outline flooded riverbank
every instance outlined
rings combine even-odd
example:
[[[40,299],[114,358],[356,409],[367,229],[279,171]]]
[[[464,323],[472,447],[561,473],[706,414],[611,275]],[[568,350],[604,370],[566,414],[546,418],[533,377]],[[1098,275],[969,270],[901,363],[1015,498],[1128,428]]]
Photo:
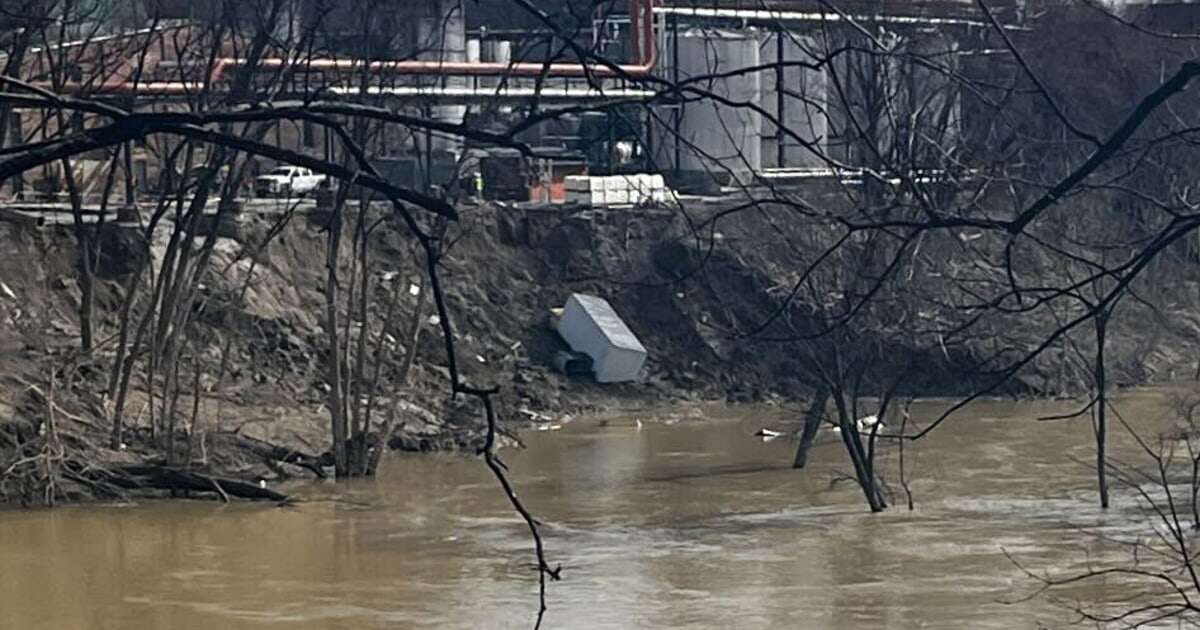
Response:
[[[1104,513],[1096,507],[1088,420],[1037,422],[1037,416],[1070,408],[1069,404],[991,402],[975,405],[911,449],[916,510],[868,514],[854,485],[839,478],[847,470],[839,443],[823,438],[807,471],[790,470],[793,441],[764,442],[752,433],[796,416],[776,409],[723,408],[687,413],[577,421],[560,430],[527,434],[528,449],[503,453],[521,497],[544,522],[551,563],[564,565],[564,581],[551,585],[547,628],[1009,628],[1065,625],[1072,616],[1042,599],[1010,605],[1033,586],[1001,551],[1006,550],[1031,567],[1067,570],[1087,560],[1126,558],[1085,532],[1135,533],[1143,526],[1130,493],[1118,493],[1115,507]],[[291,508],[185,502],[0,513],[0,628],[207,629],[529,628],[537,605],[529,537],[480,462],[456,455],[392,458],[375,481],[291,487],[305,501]],[[1161,414],[1162,391],[1146,390],[1121,402],[1129,418],[1152,432]],[[1136,458],[1130,439],[1118,433],[1112,446],[1117,457]],[[914,418],[929,417],[940,405],[932,402],[914,406]],[[882,465],[895,483],[895,452],[888,452]],[[1104,600],[1105,591],[1073,590],[1075,596]]]

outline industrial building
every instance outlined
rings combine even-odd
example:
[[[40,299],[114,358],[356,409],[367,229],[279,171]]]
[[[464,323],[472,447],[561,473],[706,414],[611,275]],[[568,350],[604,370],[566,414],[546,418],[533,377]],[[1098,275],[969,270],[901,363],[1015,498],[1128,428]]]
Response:
[[[399,3],[370,0],[292,0],[277,4],[273,42],[253,63],[244,57],[252,42],[236,33],[215,47],[198,46],[206,24],[229,17],[219,0],[151,0],[108,20],[117,32],[93,39],[85,58],[73,61],[74,73],[50,67],[46,51],[31,51],[23,75],[51,91],[113,100],[134,108],[171,108],[213,91],[238,101],[305,99],[335,99],[379,105],[448,124],[504,132],[534,112],[567,111],[536,125],[524,125],[517,138],[551,157],[535,161],[453,134],[384,132],[367,147],[391,178],[412,186],[447,186],[466,169],[487,174],[487,193],[514,199],[562,199],[565,178],[582,174],[661,173],[675,189],[712,193],[721,186],[789,181],[866,169],[885,172],[895,158],[914,170],[942,168],[970,144],[972,105],[952,77],[995,73],[997,50],[992,25],[970,0],[856,0],[830,5],[809,0],[691,0],[537,1],[534,13],[504,1],[425,0]],[[311,123],[288,124],[275,131],[276,144],[329,156],[337,144]],[[1024,28],[1026,2],[1007,0],[994,3],[994,18],[1018,35]],[[239,3],[237,19],[252,33],[270,2]],[[28,137],[53,129],[30,112],[9,127]],[[149,186],[150,157],[134,151],[142,187]],[[101,68],[104,80],[77,80]],[[303,56],[287,45],[306,47]]]

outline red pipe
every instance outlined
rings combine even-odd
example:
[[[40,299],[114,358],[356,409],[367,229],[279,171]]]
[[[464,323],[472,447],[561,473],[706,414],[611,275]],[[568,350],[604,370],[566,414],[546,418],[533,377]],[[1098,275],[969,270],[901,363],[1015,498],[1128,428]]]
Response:
[[[512,63],[427,61],[413,60],[390,60],[366,62],[343,58],[323,58],[297,62],[289,59],[271,58],[259,60],[255,67],[266,70],[293,65],[309,70],[326,71],[367,71],[380,74],[413,75],[524,76],[577,77],[591,76],[604,78],[649,76],[657,62],[658,56],[653,25],[653,7],[656,0],[629,0],[633,50],[636,63],[619,65],[612,67],[595,63],[538,63],[534,62]],[[186,82],[112,83],[85,89],[81,86],[64,86],[67,90],[107,94],[183,95],[197,92],[222,80],[227,70],[245,65],[247,60],[238,58],[219,58],[214,64],[206,83]],[[641,54],[643,50],[648,51],[644,59]]]

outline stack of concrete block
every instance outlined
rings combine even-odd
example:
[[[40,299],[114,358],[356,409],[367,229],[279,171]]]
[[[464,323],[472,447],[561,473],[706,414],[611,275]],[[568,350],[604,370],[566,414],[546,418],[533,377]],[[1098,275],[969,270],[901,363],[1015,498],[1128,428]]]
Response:
[[[604,178],[582,175],[574,175],[565,177],[565,199],[567,203],[576,203],[587,206],[607,206],[606,185]]]
[[[661,174],[627,174],[607,176],[568,176],[565,181],[566,201],[595,207],[626,206],[640,206],[667,203],[670,199],[671,195]]]
[[[665,203],[669,199],[670,195],[662,175],[658,174],[637,174],[628,176],[631,189],[631,199],[636,199],[635,204],[640,205]]]
[[[631,205],[629,180],[627,176],[619,175],[610,176],[604,177],[605,183],[607,205],[612,206]]]

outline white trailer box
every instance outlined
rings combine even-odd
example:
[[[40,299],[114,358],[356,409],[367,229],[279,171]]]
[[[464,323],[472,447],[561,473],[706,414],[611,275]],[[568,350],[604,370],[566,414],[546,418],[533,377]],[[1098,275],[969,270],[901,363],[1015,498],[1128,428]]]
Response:
[[[557,331],[573,350],[587,354],[593,361],[593,370],[596,381],[601,383],[633,381],[638,380],[647,355],[644,347],[607,301],[598,297],[572,293],[557,324]]]

